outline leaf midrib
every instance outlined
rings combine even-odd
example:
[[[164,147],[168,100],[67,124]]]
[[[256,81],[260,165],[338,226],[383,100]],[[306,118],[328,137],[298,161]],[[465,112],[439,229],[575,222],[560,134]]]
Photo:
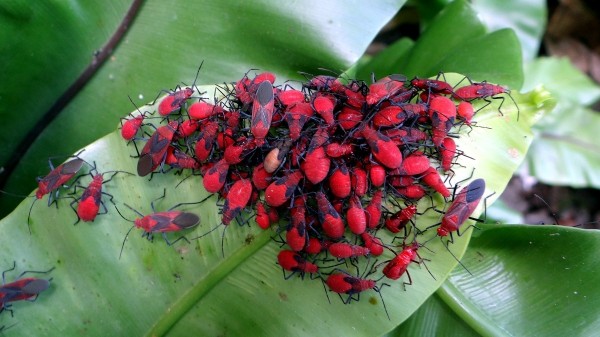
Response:
[[[249,244],[243,246],[225,259],[205,277],[187,291],[181,297],[165,310],[165,313],[149,330],[144,336],[164,336],[174,325],[218,284],[229,275],[250,257],[256,253],[271,240],[271,236],[270,231],[265,231],[255,236],[253,241]]]

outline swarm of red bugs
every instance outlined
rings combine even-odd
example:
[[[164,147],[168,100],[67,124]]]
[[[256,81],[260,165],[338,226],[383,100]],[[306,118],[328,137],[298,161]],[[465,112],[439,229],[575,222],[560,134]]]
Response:
[[[148,112],[123,120],[121,132],[124,139],[138,144],[137,174],[141,176],[162,172],[186,170],[201,175],[204,188],[222,200],[222,226],[228,226],[235,218],[239,224],[254,223],[264,230],[279,223],[278,237],[283,246],[277,257],[286,278],[296,275],[320,278],[332,291],[345,296],[344,303],[356,300],[362,291],[372,289],[379,292],[382,286],[403,276],[411,262],[424,262],[416,251],[424,245],[416,240],[423,233],[415,225],[418,201],[439,194],[451,203],[437,228],[437,236],[444,237],[458,231],[478,205],[485,189],[485,181],[476,179],[453,196],[445,179],[461,154],[454,141],[461,127],[470,128],[475,111],[471,102],[475,100],[503,99],[508,89],[487,82],[473,83],[456,89],[441,79],[408,79],[402,75],[391,75],[370,83],[321,75],[308,78],[302,85],[276,85],[274,74],[264,72],[251,78],[246,75],[234,84],[219,86],[213,102],[193,87],[178,88],[163,98],[158,106],[158,114]],[[350,273],[344,265],[358,265],[358,260],[380,256],[386,249],[395,253],[393,259],[373,265],[362,273]],[[383,242],[377,234],[379,230],[389,231],[402,243]],[[382,276],[373,275],[382,264]],[[150,137],[142,138],[142,131]]]

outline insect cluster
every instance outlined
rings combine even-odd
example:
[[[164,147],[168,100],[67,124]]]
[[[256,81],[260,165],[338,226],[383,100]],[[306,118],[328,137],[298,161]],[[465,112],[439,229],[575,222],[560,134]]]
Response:
[[[217,87],[214,101],[210,102],[192,86],[171,91],[158,103],[158,115],[146,111],[123,121],[121,130],[124,140],[145,140],[137,137],[143,132],[148,134],[138,159],[137,171],[140,176],[176,169],[188,169],[201,175],[204,189],[221,199],[222,225],[227,226],[236,218],[240,224],[252,222],[264,230],[278,223],[278,241],[284,246],[277,258],[286,278],[296,274],[320,279],[334,292],[347,295],[345,303],[356,300],[361,292],[368,289],[380,290],[384,280],[399,280],[411,262],[423,263],[417,251],[424,244],[416,240],[427,228],[415,225],[418,214],[417,202],[429,199],[433,209],[433,195],[438,194],[451,204],[438,227],[436,235],[443,237],[458,231],[477,206],[485,190],[485,181],[477,178],[453,197],[446,181],[462,152],[456,147],[457,130],[471,128],[472,118],[476,112],[470,101],[495,99],[508,92],[505,88],[484,82],[471,84],[456,89],[441,79],[408,79],[402,75],[390,75],[370,84],[356,79],[344,82],[334,77],[321,75],[308,78],[298,90],[289,85],[275,86],[275,75],[265,72],[251,78],[246,75],[236,83]],[[386,248],[396,256],[359,273],[358,260],[382,255]],[[357,267],[355,274],[337,267],[349,263]],[[377,234],[379,230],[389,231],[387,243]],[[382,277],[372,276],[383,263]],[[165,121],[160,125],[152,125],[151,120]],[[249,212],[254,218],[244,218]]]
[[[265,230],[273,226],[276,230],[275,239],[282,247],[276,258],[286,278],[296,275],[319,279],[347,303],[358,299],[362,292],[371,289],[378,292],[390,282],[407,275],[402,285],[413,284],[407,267],[412,263],[427,265],[417,251],[435,237],[452,237],[475,210],[485,191],[484,179],[476,179],[463,187],[461,182],[451,183],[453,168],[464,155],[457,147],[454,139],[474,126],[471,120],[477,111],[470,102],[477,100],[504,99],[507,89],[487,82],[473,83],[457,88],[440,79],[407,78],[402,75],[389,75],[370,84],[359,80],[344,80],[319,74],[294,88],[291,84],[276,85],[274,74],[266,72],[250,78],[247,74],[237,82],[216,87],[214,100],[209,100],[194,85],[168,92],[153,111],[145,111],[122,120],[121,136],[136,149],[137,175],[143,176],[189,169],[191,179],[201,176],[204,189],[218,198],[222,216],[221,223],[193,239],[197,239],[235,220],[241,225],[254,224]],[[93,221],[97,215],[108,212],[102,195],[112,196],[102,190],[102,186],[121,171],[98,172],[95,166],[76,156],[40,179],[36,200],[47,194],[49,206],[85,165],[92,180],[87,187],[78,185],[79,176],[72,182],[71,205],[79,221]],[[187,237],[169,241],[165,234],[189,229],[200,224],[200,216],[175,209],[182,205],[200,203],[204,200],[178,204],[165,211],[156,211],[152,202],[152,213],[145,215],[126,205],[140,217],[130,221],[116,208],[123,218],[133,223],[132,228],[140,228],[149,239],[159,232],[169,245]],[[434,197],[449,204],[439,223],[417,224],[418,215],[435,208]],[[394,256],[390,259],[379,258],[386,250]],[[24,294],[12,298],[26,298]]]

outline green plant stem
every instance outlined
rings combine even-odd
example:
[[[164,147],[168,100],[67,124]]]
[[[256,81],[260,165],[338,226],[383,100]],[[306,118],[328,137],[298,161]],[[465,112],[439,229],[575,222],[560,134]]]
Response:
[[[245,245],[231,256],[226,258],[222,263],[209,273],[207,277],[203,279],[195,285],[167,310],[164,316],[159,319],[156,323],[145,336],[163,336],[195,305],[218,284],[251,256],[257,252],[271,240],[271,231],[264,231],[255,237],[251,244]]]

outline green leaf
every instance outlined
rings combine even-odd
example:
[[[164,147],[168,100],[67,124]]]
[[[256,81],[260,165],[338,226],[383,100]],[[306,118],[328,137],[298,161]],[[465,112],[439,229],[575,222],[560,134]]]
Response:
[[[477,14],[467,2],[460,0],[449,4],[427,28],[419,39],[414,44],[408,39],[401,39],[379,55],[359,66],[357,73],[359,77],[368,78],[373,71],[379,78],[390,73],[401,73],[410,78],[417,76],[422,77],[434,76],[441,72],[455,72],[464,74],[475,80],[502,84],[514,89],[520,88],[523,80],[522,63],[519,41],[512,30],[505,29],[486,34],[484,25],[479,21]]]
[[[455,269],[434,298],[435,305],[424,306],[405,323],[395,330],[396,337],[415,327],[434,327],[428,334],[450,336],[457,332],[448,327],[453,322],[460,333],[468,333],[467,325],[476,330],[478,334],[489,336],[514,336],[565,335],[592,336],[596,334],[598,325],[597,315],[600,293],[594,285],[599,278],[597,271],[600,266],[593,253],[600,244],[600,232],[554,226],[504,225],[479,225],[482,229],[474,233],[468,249],[462,261],[473,275],[460,268]],[[438,329],[430,321],[436,317],[444,318]],[[581,316],[582,311],[590,314]],[[445,305],[439,303],[441,298]]]
[[[281,79],[301,79],[299,72],[321,73],[320,68],[330,69],[335,72],[349,67],[362,55],[376,34],[404,4],[404,0],[383,1],[376,6],[357,1],[351,5],[341,1],[280,2],[272,1],[230,3],[214,1],[177,2],[147,1],[137,11],[122,40],[114,50],[109,59],[67,106],[58,110],[56,119],[34,130],[33,122],[41,119],[90,62],[95,62],[94,55],[117,29],[128,8],[127,1],[118,4],[67,2],[37,3],[32,6],[30,1],[19,0],[1,5],[0,40],[4,52],[0,54],[4,80],[0,85],[0,95],[3,99],[0,114],[5,122],[0,133],[3,150],[0,154],[0,167],[7,165],[7,159],[12,156],[18,165],[2,190],[23,195],[35,187],[35,177],[47,173],[47,157],[68,154],[112,131],[116,120],[134,109],[127,96],[139,105],[154,99],[161,90],[171,89],[182,82],[192,84],[199,65],[205,61],[197,83],[208,84],[239,80],[250,68],[273,71]],[[0,215],[5,215],[17,205],[17,198],[0,198]],[[33,138],[26,140],[24,149],[16,149],[29,131],[34,132]],[[45,83],[40,89],[32,90],[36,83]]]
[[[404,74],[405,69],[403,67],[406,61],[406,57],[409,55],[410,51],[414,46],[414,42],[410,39],[406,38],[401,38],[372,58],[361,64],[355,65],[356,69],[356,78],[370,79],[372,74],[374,74],[376,79],[378,79],[393,73],[397,73]]]
[[[531,147],[531,152],[527,160],[529,172],[540,181],[552,185],[565,185],[579,188],[586,187],[600,188],[600,147],[597,142],[597,134],[600,127],[600,115],[595,111],[579,107],[574,107],[567,110],[557,108],[548,118],[555,118],[554,128],[547,127],[540,131]]]
[[[436,69],[432,67],[466,41],[483,36],[485,33],[485,29],[478,19],[475,12],[471,8],[466,1],[460,0],[450,4],[439,14],[431,25],[422,33],[406,62],[411,68],[404,71],[409,78],[418,75],[422,77],[434,76],[440,71],[444,70],[450,72],[456,70],[450,69]]]
[[[520,336],[563,335],[591,336],[596,334],[599,323],[597,317],[600,293],[594,285],[600,280],[600,275],[596,272],[600,266],[593,253],[600,245],[600,232],[554,226],[485,225],[480,232],[475,233],[469,249],[463,261],[473,275],[468,274],[463,270],[455,269],[439,293],[448,305],[461,307],[460,315],[474,328],[483,335],[516,335]],[[583,311],[590,315],[580,315]]]
[[[429,298],[410,318],[387,335],[385,337],[418,336],[426,336],[465,337],[470,336],[477,337],[481,335],[474,330],[450,307],[436,293]]]
[[[524,217],[520,212],[515,210],[506,204],[503,199],[498,199],[492,206],[487,208],[486,214],[487,216],[486,221],[492,223],[524,223]]]
[[[566,59],[544,58],[531,63],[527,67],[527,80],[526,87],[532,88],[543,83],[558,101],[557,107],[535,127],[536,137],[527,160],[527,166],[531,175],[545,183],[555,185],[566,185],[574,187],[600,187],[600,176],[598,172],[600,165],[600,148],[597,144],[597,131],[600,127],[600,116],[595,112],[584,107],[600,99],[600,87],[573,66]]]
[[[387,319],[380,298],[374,293],[364,293],[362,301],[346,306],[334,296],[327,303],[321,282],[317,280],[283,279],[280,268],[275,263],[279,245],[271,240],[272,231],[261,232],[254,224],[250,228],[230,225],[224,236],[225,257],[221,256],[221,228],[190,244],[181,241],[171,248],[159,238],[152,244],[139,237],[140,230],[134,228],[125,244],[121,260],[119,254],[124,238],[131,225],[119,215],[105,198],[108,214],[99,215],[94,223],[71,226],[76,217],[69,206],[70,198],[58,200],[59,208],[45,207],[46,197],[34,205],[31,216],[31,236],[26,221],[31,201],[26,199],[11,215],[1,221],[3,255],[0,264],[8,266],[16,258],[22,270],[45,269],[54,265],[52,287],[34,303],[15,303],[20,335],[40,335],[50,326],[56,326],[68,336],[84,330],[89,335],[119,334],[124,335],[189,335],[190,331],[200,335],[245,334],[269,336],[292,335],[339,334],[375,335],[385,333],[410,316],[440,285],[466,249],[471,230],[455,237],[451,255],[440,240],[432,240],[427,246],[433,253],[423,249],[422,256],[430,260],[425,268],[410,268],[413,284],[404,291],[402,286],[384,287],[382,291],[391,320]],[[494,102],[477,113],[473,130],[462,129],[457,148],[477,160],[460,159],[464,166],[456,169],[455,182],[469,176],[475,166],[474,176],[484,178],[487,183],[488,194],[501,191],[525,154],[530,136],[529,127],[540,115],[547,102],[540,100],[543,90],[531,94],[515,96],[521,107],[521,119],[516,123],[516,109],[507,106],[502,117],[497,111],[498,103]],[[132,219],[137,215],[122,204],[126,203],[143,214],[151,213],[150,204],[154,199],[156,210],[165,210],[178,203],[200,201],[206,196],[199,177],[193,176],[188,179],[171,174],[157,174],[151,179],[119,174],[105,186],[105,191],[111,194],[124,217]],[[133,145],[126,146],[117,131],[86,147],[81,156],[89,162],[95,162],[100,172],[111,170],[136,171]],[[181,233],[191,238],[207,233],[221,223],[215,197],[200,205],[188,205],[182,209],[200,214],[201,226]],[[418,220],[421,229],[439,222],[441,215],[431,210]],[[463,75],[447,74],[451,84],[459,81]],[[269,319],[284,314],[286,319]],[[435,238],[435,231],[429,230],[429,237]],[[172,242],[178,235],[168,234]],[[166,198],[157,200],[163,194],[165,187]],[[212,88],[200,88],[212,93]],[[481,203],[476,214],[484,207]]]
[[[516,34],[520,42],[523,53],[523,60],[533,60],[538,54],[541,42],[547,23],[547,6],[546,1],[542,0],[477,0],[472,2],[474,10],[476,11],[480,19],[490,31],[494,31],[506,28],[511,28]]]
[[[572,65],[568,58],[542,57],[525,65],[525,80],[523,86],[523,90],[529,91],[538,86],[542,85],[561,103],[565,101],[575,102],[580,105],[585,106],[589,106],[600,99],[600,87],[585,74]]]

